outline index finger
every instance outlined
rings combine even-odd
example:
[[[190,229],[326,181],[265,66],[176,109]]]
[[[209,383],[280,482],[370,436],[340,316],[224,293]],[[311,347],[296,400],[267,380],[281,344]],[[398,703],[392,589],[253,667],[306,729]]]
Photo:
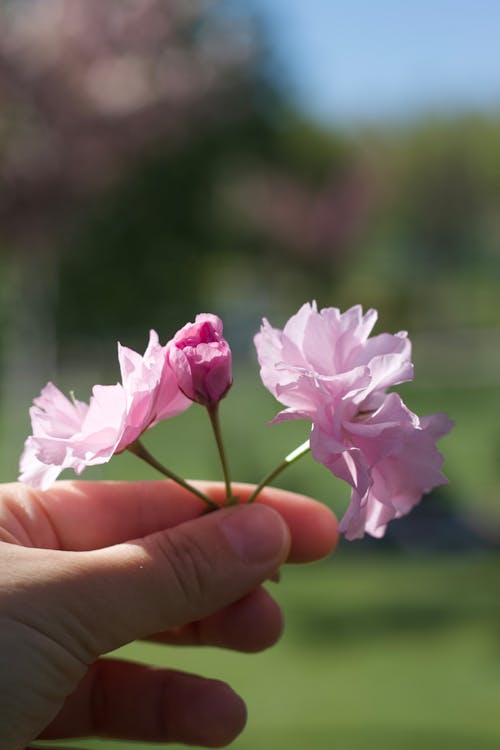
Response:
[[[17,506],[17,521],[23,513],[26,534],[33,546],[78,551],[98,549],[148,535],[193,519],[205,512],[206,507],[200,499],[180,486],[168,480],[131,482],[99,481],[59,481],[46,491],[33,490],[19,484],[10,485],[4,491],[3,503],[8,502]],[[266,503],[280,513],[290,529],[292,540],[289,562],[306,562],[324,557],[334,548],[338,535],[336,518],[327,507],[310,498],[286,491],[267,487],[259,494],[257,502]],[[215,482],[192,482],[217,503],[222,505],[225,495],[224,484]],[[242,503],[249,499],[254,485],[233,483],[233,492]]]

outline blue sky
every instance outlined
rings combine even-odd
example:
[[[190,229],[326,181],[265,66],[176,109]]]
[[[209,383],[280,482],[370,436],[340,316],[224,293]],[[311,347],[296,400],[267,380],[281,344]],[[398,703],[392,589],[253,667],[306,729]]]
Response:
[[[290,90],[304,108],[328,122],[378,121],[393,118],[405,118],[428,112],[500,109],[500,0],[243,0],[244,6],[258,9],[270,36],[274,62],[285,73]]]

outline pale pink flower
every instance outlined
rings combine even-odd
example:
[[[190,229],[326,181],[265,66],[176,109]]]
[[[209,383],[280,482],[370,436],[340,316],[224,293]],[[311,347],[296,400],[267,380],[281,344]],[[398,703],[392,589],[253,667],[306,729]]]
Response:
[[[121,375],[125,398],[125,425],[117,451],[122,450],[129,445],[147,429],[152,427],[160,421],[174,416],[185,410],[192,404],[179,389],[175,374],[169,364],[167,355],[168,345],[161,346],[156,332],[151,330],[149,344],[143,356],[126,347],[118,345],[118,352]]]
[[[191,400],[208,407],[215,406],[226,394],[232,384],[232,359],[229,345],[222,335],[223,329],[222,321],[216,315],[204,313],[197,315],[194,323],[189,323],[179,330],[168,345],[168,355],[170,364],[176,375],[179,388]]]
[[[397,394],[387,392],[387,388],[412,379],[411,346],[405,332],[369,337],[378,314],[370,309],[364,316],[359,305],[342,314],[336,307],[318,311],[315,305],[306,304],[288,321],[283,330],[272,328],[266,320],[255,339],[263,383],[286,408],[273,421],[302,418],[310,419],[313,425],[310,442],[313,457],[352,486],[351,501],[339,527],[348,539],[361,538],[365,531],[375,536],[383,536],[388,521],[408,513],[427,491],[447,481],[440,471],[443,460],[435,446],[436,441],[451,429],[453,423],[444,415],[438,414],[420,419],[405,406]]]
[[[76,400],[69,401],[51,382],[44,388],[30,410],[33,433],[26,441],[20,464],[20,480],[27,484],[44,489],[51,485],[64,469],[72,468],[78,475],[88,466],[106,463],[115,454],[122,452],[146,430],[161,420],[175,415],[186,409],[191,403],[178,389],[174,374],[167,361],[166,348],[159,345],[157,333],[151,330],[149,343],[144,356],[119,345],[119,355],[122,383],[108,386],[94,385],[89,405]]]

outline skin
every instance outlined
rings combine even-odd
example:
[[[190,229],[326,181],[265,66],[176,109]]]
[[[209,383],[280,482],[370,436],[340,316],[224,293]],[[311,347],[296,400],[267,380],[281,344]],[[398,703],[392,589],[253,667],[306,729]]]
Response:
[[[215,747],[230,743],[246,725],[245,703],[225,683],[179,672],[99,657],[135,639],[149,639],[175,645],[208,645],[254,653],[270,646],[280,637],[283,624],[279,606],[260,584],[274,576],[284,562],[304,563],[329,555],[337,540],[337,521],[326,507],[306,497],[267,488],[254,504],[207,513],[199,499],[171,482],[154,482],[59,482],[43,493],[15,484],[0,486],[0,750],[24,750],[32,740],[94,736],[141,740],[145,742],[178,742]],[[220,504],[225,490],[221,484],[198,483],[199,488]],[[252,486],[232,485],[242,503],[251,495]]]

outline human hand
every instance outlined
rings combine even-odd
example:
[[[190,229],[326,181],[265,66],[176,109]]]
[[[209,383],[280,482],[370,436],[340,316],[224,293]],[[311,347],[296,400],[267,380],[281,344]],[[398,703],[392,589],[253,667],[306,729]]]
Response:
[[[0,486],[0,750],[23,750],[33,739],[54,739],[93,735],[154,742],[171,741],[210,746],[227,745],[243,728],[246,716],[244,703],[226,684],[183,673],[97,657],[136,639],[152,638],[166,643],[208,645],[251,652],[271,646],[281,634],[282,622],[279,607],[260,584],[275,573],[283,562],[307,562],[327,555],[337,540],[337,523],[327,507],[302,496],[267,488],[255,504],[204,514],[200,500],[171,482],[60,482],[44,493],[16,484]],[[198,486],[219,504],[224,500],[224,486],[205,482]],[[244,502],[252,492],[251,486],[234,485],[234,493]]]

